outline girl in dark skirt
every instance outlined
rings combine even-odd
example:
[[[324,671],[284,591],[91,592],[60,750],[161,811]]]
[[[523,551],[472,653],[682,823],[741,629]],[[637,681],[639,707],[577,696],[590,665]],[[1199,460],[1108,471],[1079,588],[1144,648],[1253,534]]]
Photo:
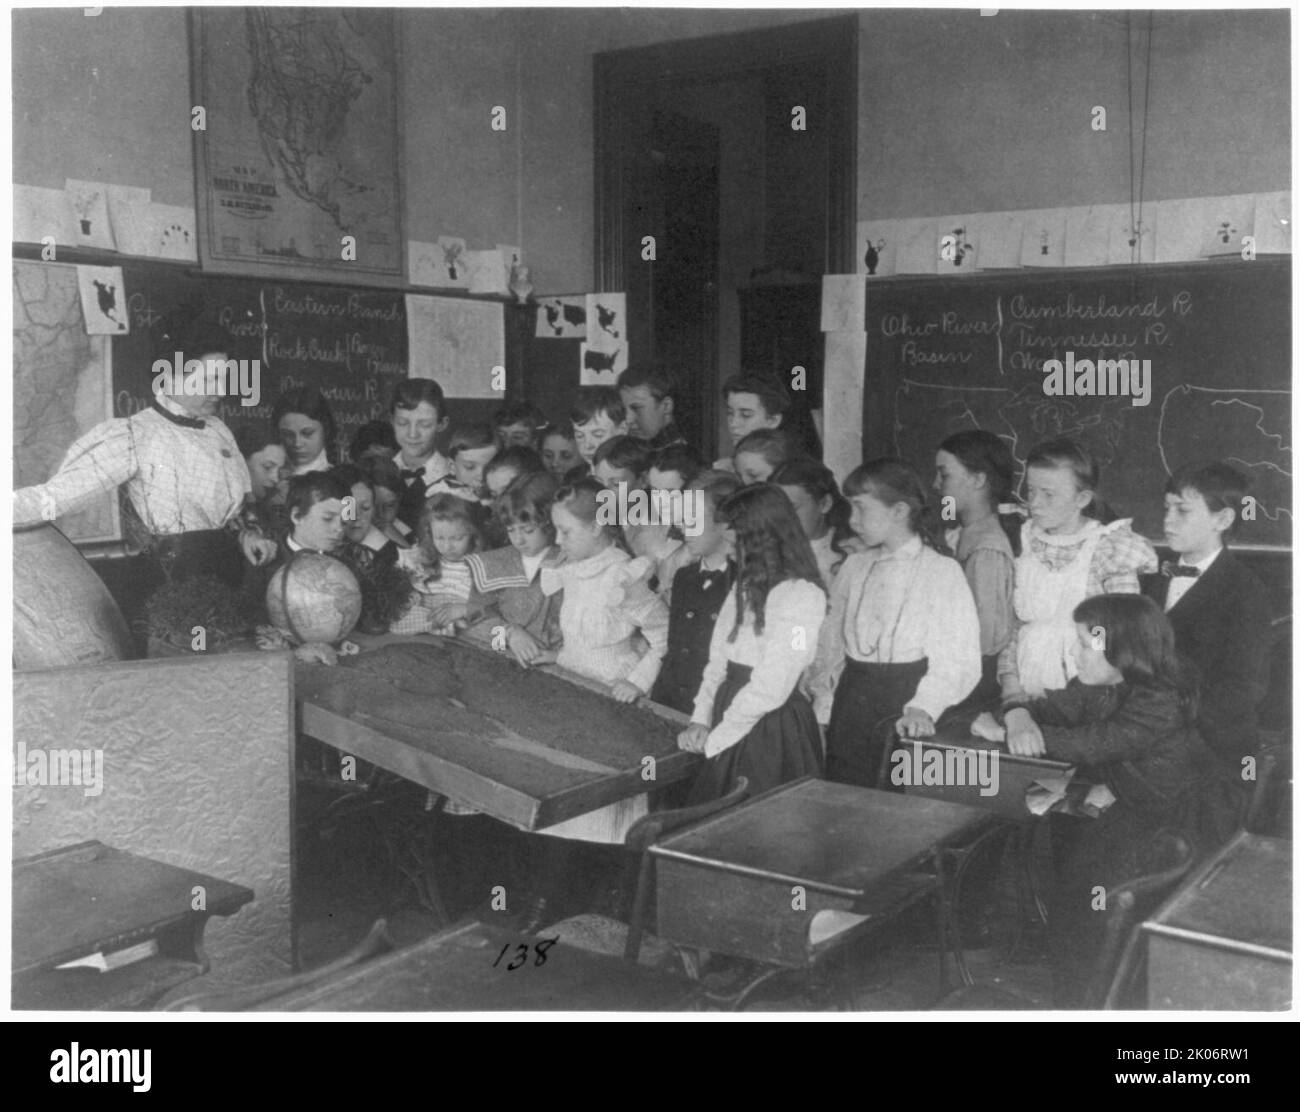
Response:
[[[919,476],[899,460],[881,459],[864,464],[851,473],[843,486],[853,508],[850,525],[868,548],[847,557],[839,569],[831,594],[829,616],[808,681],[819,721],[828,721],[826,760],[827,779],[874,788],[893,742],[877,728],[884,720],[897,717],[895,732],[905,738],[933,736],[938,718],[973,691],[981,676],[979,620],[970,589],[958,563],[934,550],[924,529],[925,493]]]
[[[678,746],[709,758],[691,785],[688,804],[704,802],[725,795],[743,775],[753,795],[806,775],[821,773],[820,735],[810,703],[797,689],[799,679],[814,655],[827,601],[811,547],[785,494],[775,485],[760,483],[745,487],[722,503],[717,513],[735,531],[736,584],[719,613],[710,644],[709,658],[695,701],[691,725],[679,735]]]

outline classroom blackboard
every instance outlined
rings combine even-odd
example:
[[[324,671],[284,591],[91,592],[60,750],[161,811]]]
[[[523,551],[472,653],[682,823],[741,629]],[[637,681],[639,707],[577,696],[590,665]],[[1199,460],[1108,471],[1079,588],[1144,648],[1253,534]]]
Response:
[[[297,386],[319,387],[332,408],[339,430],[339,458],[345,458],[347,445],[358,426],[385,414],[393,385],[408,376],[406,306],[401,292],[278,281],[204,276],[188,269],[141,262],[122,265],[131,334],[114,339],[114,414],[123,418],[149,406],[158,335],[175,316],[197,317],[209,332],[226,337],[229,359],[260,360],[260,404],[245,407],[236,396],[223,400],[218,415],[226,422],[269,420],[278,393]]]
[[[936,446],[952,432],[975,427],[991,430],[1008,442],[1019,465],[1035,443],[1056,436],[1073,436],[1095,453],[1102,467],[1102,494],[1116,511],[1152,539],[1160,539],[1164,484],[1171,470],[1190,462],[1226,459],[1253,477],[1254,521],[1243,520],[1237,541],[1244,546],[1288,546],[1291,542],[1291,267],[1289,258],[961,277],[866,279],[867,352],[864,403],[864,455],[899,455],[931,479]],[[1149,359],[1150,404],[1135,406],[1133,396],[1047,396],[1045,362],[1075,360]]]

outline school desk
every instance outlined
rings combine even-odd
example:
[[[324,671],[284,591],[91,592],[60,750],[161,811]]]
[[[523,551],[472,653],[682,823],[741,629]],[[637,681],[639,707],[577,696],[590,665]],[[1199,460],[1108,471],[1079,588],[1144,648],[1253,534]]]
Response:
[[[146,1007],[171,988],[207,971],[209,964],[203,948],[203,933],[210,915],[230,916],[255,897],[251,889],[113,848],[93,840],[13,861],[12,996],[14,1009],[66,1010],[119,1010]],[[92,966],[58,970],[58,966],[99,955],[107,969]]]
[[[395,1011],[668,1011],[682,1008],[699,987],[688,980],[554,941],[547,945],[547,931],[536,936],[512,932],[478,922],[449,928],[415,945],[343,971],[328,980],[256,1005],[256,1011]]]
[[[936,896],[940,935],[940,970],[945,970],[943,940],[951,923],[943,850],[995,822],[990,812],[953,803],[804,778],[776,788],[650,847],[656,862],[659,938],[676,944],[743,957],[769,966],[805,970],[922,898]]]
[[[1292,841],[1241,832],[1193,874],[1143,927],[1148,949],[1147,980],[1150,1009],[1199,1010],[1286,1010],[1292,1000]]]
[[[916,749],[912,740],[900,739],[895,743],[895,754],[906,752],[911,765],[924,771],[927,758],[932,753],[944,761],[944,769],[958,773],[956,777],[946,775],[941,783],[908,783],[903,788],[907,793],[987,809],[1004,818],[1027,821],[1035,817],[1026,806],[1026,795],[1037,781],[1059,778],[1068,773],[1072,766],[1061,761],[1012,755],[1005,746],[969,734],[969,721],[959,721],[939,728],[933,737],[920,740]],[[969,771],[990,767],[973,762],[968,758],[982,753],[996,755],[997,771],[997,791],[989,791],[980,784],[970,780]],[[963,778],[965,782],[946,782]]]

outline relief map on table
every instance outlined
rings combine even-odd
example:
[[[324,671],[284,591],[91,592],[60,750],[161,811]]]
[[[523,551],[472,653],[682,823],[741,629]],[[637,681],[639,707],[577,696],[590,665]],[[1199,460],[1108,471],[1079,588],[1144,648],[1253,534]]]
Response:
[[[371,9],[258,8],[203,9],[198,18],[193,52],[207,128],[195,133],[201,154],[200,191],[204,208],[200,250],[204,265],[224,270],[254,262],[282,273],[345,272],[351,277],[404,276],[396,96],[397,65],[393,12]],[[345,236],[355,237],[355,259],[346,258]]]
[[[14,485],[16,489],[44,482],[54,474],[70,445],[95,425],[108,419],[111,415],[111,338],[105,335],[87,336],[75,266],[15,261],[13,267],[14,407]],[[99,497],[85,509],[59,518],[55,524],[74,542],[91,543],[121,539],[118,493],[112,490]]]

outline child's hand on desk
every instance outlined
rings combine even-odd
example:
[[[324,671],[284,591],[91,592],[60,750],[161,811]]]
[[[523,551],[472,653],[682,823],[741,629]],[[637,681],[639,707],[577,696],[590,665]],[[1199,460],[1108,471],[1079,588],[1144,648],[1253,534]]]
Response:
[[[703,753],[710,732],[708,727],[693,723],[679,733],[677,740],[678,748],[688,752]]]
[[[917,738],[934,736],[935,731],[934,722],[928,713],[916,707],[907,707],[896,723],[896,731],[899,737]]]
[[[535,663],[543,651],[541,645],[522,627],[512,626],[508,632],[506,639],[507,647],[521,665],[529,666]]]
[[[990,741],[999,743],[1006,742],[1007,732],[989,712],[983,712],[975,718],[970,727],[970,733],[974,736]]]
[[[433,623],[440,628],[450,627],[456,622],[466,618],[468,611],[467,604],[460,602],[449,602],[433,605],[428,607]]]
[[[1009,751],[1015,756],[1042,757],[1047,753],[1041,731],[1028,712],[1022,708],[1015,708],[1006,714],[1006,743]]]
[[[297,647],[293,651],[294,655],[300,662],[327,665],[331,666],[337,664],[337,653],[329,644],[320,642],[309,642]]]
[[[610,694],[617,701],[623,703],[633,703],[642,697],[643,693],[640,688],[625,680],[620,680],[611,685]]]

